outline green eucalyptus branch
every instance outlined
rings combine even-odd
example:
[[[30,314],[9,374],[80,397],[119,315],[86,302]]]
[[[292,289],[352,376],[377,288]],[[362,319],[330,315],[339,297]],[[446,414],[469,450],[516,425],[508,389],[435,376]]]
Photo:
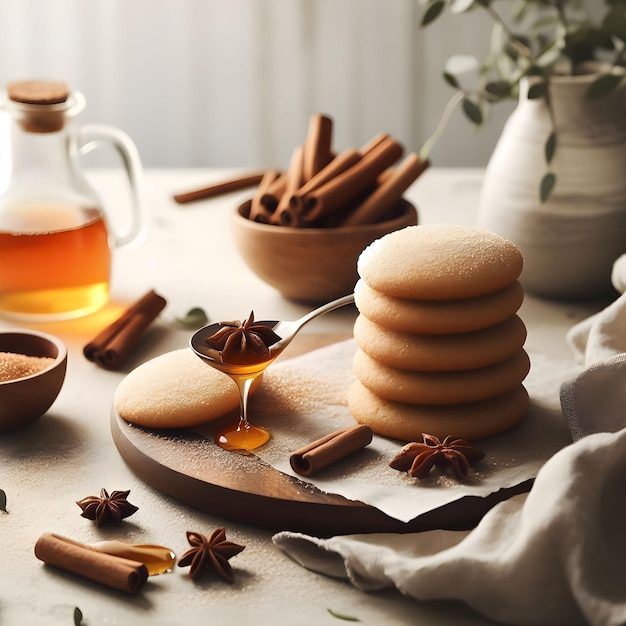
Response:
[[[550,78],[561,71],[561,62],[566,61],[571,72],[582,61],[595,60],[614,50],[613,67],[626,65],[626,0],[604,0],[605,13],[596,25],[591,19],[584,0],[521,0],[512,7],[512,17],[517,24],[524,22],[527,32],[523,35],[517,34],[494,7],[495,0],[421,0],[427,4],[420,24],[424,27],[435,21],[447,8],[453,13],[462,14],[478,8],[483,9],[494,25],[494,41],[500,45],[493,49],[481,67],[481,85],[474,93],[475,102],[468,97],[468,91],[461,89],[458,79],[446,72],[443,78],[460,93],[453,106],[463,102],[463,111],[470,121],[478,126],[484,120],[483,109],[504,99],[516,97],[520,80],[537,75],[540,79],[529,88],[528,99],[545,98],[553,130],[543,146],[547,170],[541,181],[539,193],[542,203],[547,200],[555,186],[556,177],[550,166],[557,147],[557,126],[549,91]],[[618,87],[625,80],[623,74],[610,71],[600,75],[588,90],[587,97],[599,97]],[[426,144],[429,150],[440,133],[441,126]],[[532,11],[535,15],[534,19],[528,19]]]
[[[444,110],[437,127],[434,132],[426,141],[423,145],[419,153],[420,160],[424,161],[428,158],[431,151],[445,130],[452,114],[454,110],[463,99],[465,97],[463,91],[457,91],[448,102]]]
[[[514,47],[519,54],[523,57],[530,60],[532,57],[532,53],[529,47],[519,40],[512,31],[506,22],[494,8],[490,3],[484,4],[480,3],[480,7],[484,9],[489,15],[495,24],[498,24],[506,35],[510,44]]]

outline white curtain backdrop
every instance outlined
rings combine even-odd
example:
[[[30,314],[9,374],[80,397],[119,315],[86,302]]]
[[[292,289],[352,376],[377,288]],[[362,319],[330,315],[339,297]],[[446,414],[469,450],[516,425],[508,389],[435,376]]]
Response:
[[[386,131],[404,143],[408,150],[418,150],[435,128],[451,92],[440,76],[447,58],[455,53],[484,53],[491,24],[484,15],[449,17],[423,31],[419,26],[419,0],[0,0],[0,87],[8,81],[35,78],[64,80],[87,97],[87,109],[78,120],[111,124],[125,130],[134,140],[147,167],[286,167],[293,148],[304,140],[310,115],[322,111],[335,119],[334,145],[339,149],[360,146],[379,131]],[[435,166],[484,166],[512,106],[500,105],[486,128],[477,132],[458,111],[431,156]]]

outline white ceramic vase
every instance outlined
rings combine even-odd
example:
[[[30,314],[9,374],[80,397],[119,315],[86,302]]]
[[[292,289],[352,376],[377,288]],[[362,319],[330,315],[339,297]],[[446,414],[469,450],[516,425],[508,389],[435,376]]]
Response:
[[[486,170],[480,203],[479,220],[482,227],[507,237],[519,247],[525,261],[521,279],[526,291],[543,297],[574,300],[602,297],[611,293],[611,271],[613,263],[626,249],[626,90],[622,87],[599,99],[585,98],[587,87],[597,77],[591,74],[551,78],[550,90],[555,118],[558,143],[550,169],[556,174],[556,184],[548,200],[542,204],[539,196],[540,182],[547,169],[543,148],[552,128],[545,99],[527,99],[528,81],[522,83],[519,103],[507,122]]]

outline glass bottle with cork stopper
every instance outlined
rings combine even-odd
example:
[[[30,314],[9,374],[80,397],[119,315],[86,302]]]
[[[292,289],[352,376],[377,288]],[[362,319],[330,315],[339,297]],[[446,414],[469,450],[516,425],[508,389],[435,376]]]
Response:
[[[73,126],[73,118],[85,108],[85,98],[78,92],[71,92],[64,82],[25,81],[8,84],[2,107],[8,118],[10,134],[0,166],[0,313],[17,319],[52,320],[77,317],[99,309],[108,300],[112,248],[135,240],[145,229],[141,192],[141,163],[134,143],[120,130],[104,125]],[[130,183],[131,197],[131,213],[126,233],[113,232],[98,196],[81,171],[78,157],[101,143],[112,144],[119,153]]]

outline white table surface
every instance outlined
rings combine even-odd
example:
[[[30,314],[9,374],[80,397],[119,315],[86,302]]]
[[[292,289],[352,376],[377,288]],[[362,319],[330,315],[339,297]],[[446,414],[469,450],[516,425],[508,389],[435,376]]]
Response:
[[[145,175],[147,205],[152,225],[144,243],[115,251],[111,304],[101,311],[76,321],[28,325],[0,319],[0,329],[29,327],[52,333],[65,340],[69,351],[67,378],[59,397],[46,416],[29,429],[0,436],[0,486],[7,494],[9,514],[0,513],[0,535],[3,547],[0,563],[0,625],[71,625],[74,607],[79,607],[88,626],[104,624],[271,624],[344,624],[327,609],[358,618],[362,624],[491,624],[458,603],[418,603],[393,591],[365,594],[345,582],[319,576],[300,567],[272,545],[270,532],[220,518],[192,508],[146,485],[126,467],[109,434],[112,393],[125,374],[138,364],[170,350],[186,347],[191,332],[174,328],[166,322],[195,306],[202,306],[213,320],[240,317],[253,308],[258,318],[296,319],[306,308],[287,301],[251,273],[232,246],[228,225],[229,215],[251,192],[243,191],[187,205],[176,205],[171,195],[231,177],[233,171],[175,170],[148,170]],[[218,526],[226,526],[228,538],[247,547],[230,562],[235,569],[235,585],[211,578],[193,583],[184,568],[150,579],[138,596],[132,597],[44,566],[33,554],[34,543],[44,532],[55,532],[88,544],[111,536],[135,543],[156,543],[171,547],[180,556],[187,547],[186,530],[208,533]],[[81,347],[126,306],[151,288],[165,296],[169,303],[160,320],[151,327],[133,358],[121,372],[107,372],[84,360]],[[475,170],[439,170],[433,167],[406,194],[417,204],[421,223],[446,222],[475,223],[482,172]],[[598,304],[558,304],[527,297],[520,313],[529,330],[527,347],[560,358],[571,358],[564,334],[572,325],[598,308]],[[129,499],[140,510],[119,527],[99,529],[81,516],[75,500],[98,493],[103,486],[106,490],[131,489]],[[90,177],[110,206],[122,207],[125,189],[121,174],[107,170],[90,172]],[[309,332],[350,332],[355,317],[352,309],[335,312],[307,327]]]

